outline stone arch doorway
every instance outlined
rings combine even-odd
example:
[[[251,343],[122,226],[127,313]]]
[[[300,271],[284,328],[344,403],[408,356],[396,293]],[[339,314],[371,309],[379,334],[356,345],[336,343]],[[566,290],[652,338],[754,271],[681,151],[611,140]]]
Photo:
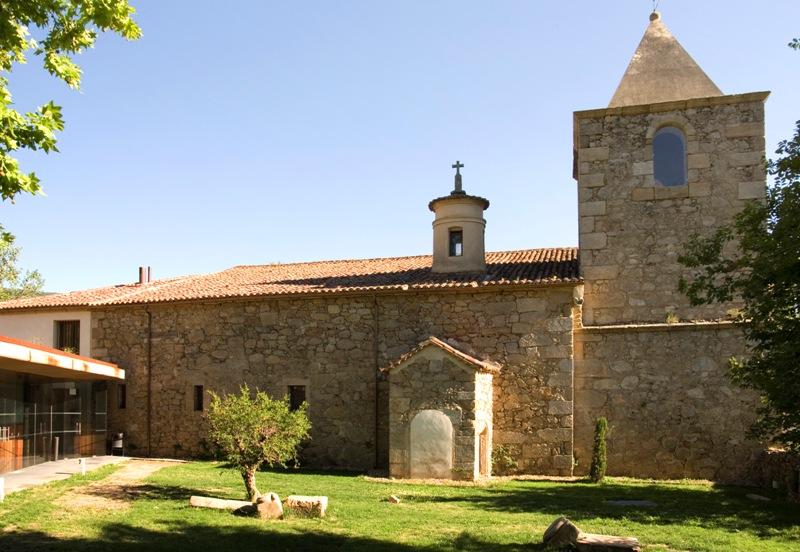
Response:
[[[453,428],[451,420],[443,412],[436,410],[422,410],[415,415],[410,424],[409,446],[410,452],[410,478],[451,478],[453,465]]]

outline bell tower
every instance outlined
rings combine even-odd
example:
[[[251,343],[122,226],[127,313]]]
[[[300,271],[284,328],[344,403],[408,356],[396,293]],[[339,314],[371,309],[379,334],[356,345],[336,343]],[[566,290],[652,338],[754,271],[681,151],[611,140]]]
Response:
[[[654,12],[642,39],[608,107],[574,113],[575,176],[579,189],[579,243],[581,272],[585,282],[583,313],[584,325],[607,325],[675,321],[724,319],[735,304],[692,307],[676,288],[684,269],[677,259],[692,234],[708,235],[729,222],[747,201],[763,199],[766,188],[764,130],[764,105],[768,91],[725,96],[667,29],[658,13]]]
[[[429,208],[436,215],[433,224],[433,272],[447,273],[468,272],[486,272],[484,237],[486,222],[482,214],[489,206],[489,201],[481,197],[469,195],[463,190],[461,169],[465,166],[458,161],[451,167],[456,169],[454,188],[449,195],[434,199],[429,204]]]

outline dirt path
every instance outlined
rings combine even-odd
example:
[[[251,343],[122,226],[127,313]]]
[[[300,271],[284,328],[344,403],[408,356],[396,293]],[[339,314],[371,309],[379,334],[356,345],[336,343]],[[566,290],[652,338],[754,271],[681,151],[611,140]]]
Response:
[[[74,490],[57,499],[56,503],[69,510],[92,508],[106,510],[118,510],[128,508],[130,502],[138,496],[151,490],[151,486],[142,481],[146,478],[164,467],[177,465],[173,462],[144,460],[136,460],[132,459],[122,464],[121,468],[104,479]]]

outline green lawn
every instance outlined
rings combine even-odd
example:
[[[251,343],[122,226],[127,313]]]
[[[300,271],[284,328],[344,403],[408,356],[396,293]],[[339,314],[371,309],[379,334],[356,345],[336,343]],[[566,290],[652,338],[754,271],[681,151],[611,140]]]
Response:
[[[777,498],[765,504],[745,498],[753,489],[692,483],[611,479],[602,485],[562,482],[506,481],[483,486],[454,486],[372,482],[358,475],[299,472],[259,472],[259,490],[277,492],[282,498],[290,494],[323,494],[329,496],[329,516],[323,520],[293,518],[267,523],[221,511],[189,508],[187,499],[192,493],[242,499],[243,488],[239,474],[216,463],[200,462],[167,467],[149,478],[115,509],[86,506],[67,510],[58,498],[108,476],[118,467],[109,467],[90,474],[9,496],[0,506],[0,550],[82,551],[87,550],[189,550],[193,551],[382,550],[393,552],[412,550],[539,550],[542,532],[555,517],[565,514],[585,531],[638,537],[646,550],[800,551],[800,507]],[[658,503],[657,508],[643,509],[606,505],[606,499],[647,499]],[[402,504],[394,505],[385,501],[390,494],[401,496]]]

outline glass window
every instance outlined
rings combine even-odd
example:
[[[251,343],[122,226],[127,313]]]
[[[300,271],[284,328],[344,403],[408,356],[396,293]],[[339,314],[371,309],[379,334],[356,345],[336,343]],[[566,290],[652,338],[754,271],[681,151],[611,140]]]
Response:
[[[126,409],[126,402],[127,397],[126,388],[126,384],[117,384],[117,409]]]
[[[204,385],[194,385],[194,411],[204,411]]]
[[[76,320],[69,320],[65,321],[55,321],[55,348],[59,349],[66,352],[76,354],[80,354],[80,321]]]
[[[657,186],[681,186],[687,184],[686,147],[685,137],[682,131],[673,127],[664,127],[656,132],[653,139],[653,149],[654,181]]]
[[[462,256],[463,252],[463,233],[461,229],[451,229],[449,232],[449,256]]]
[[[289,396],[289,400],[290,410],[295,411],[299,409],[306,400],[306,386],[302,385],[288,385]]]

